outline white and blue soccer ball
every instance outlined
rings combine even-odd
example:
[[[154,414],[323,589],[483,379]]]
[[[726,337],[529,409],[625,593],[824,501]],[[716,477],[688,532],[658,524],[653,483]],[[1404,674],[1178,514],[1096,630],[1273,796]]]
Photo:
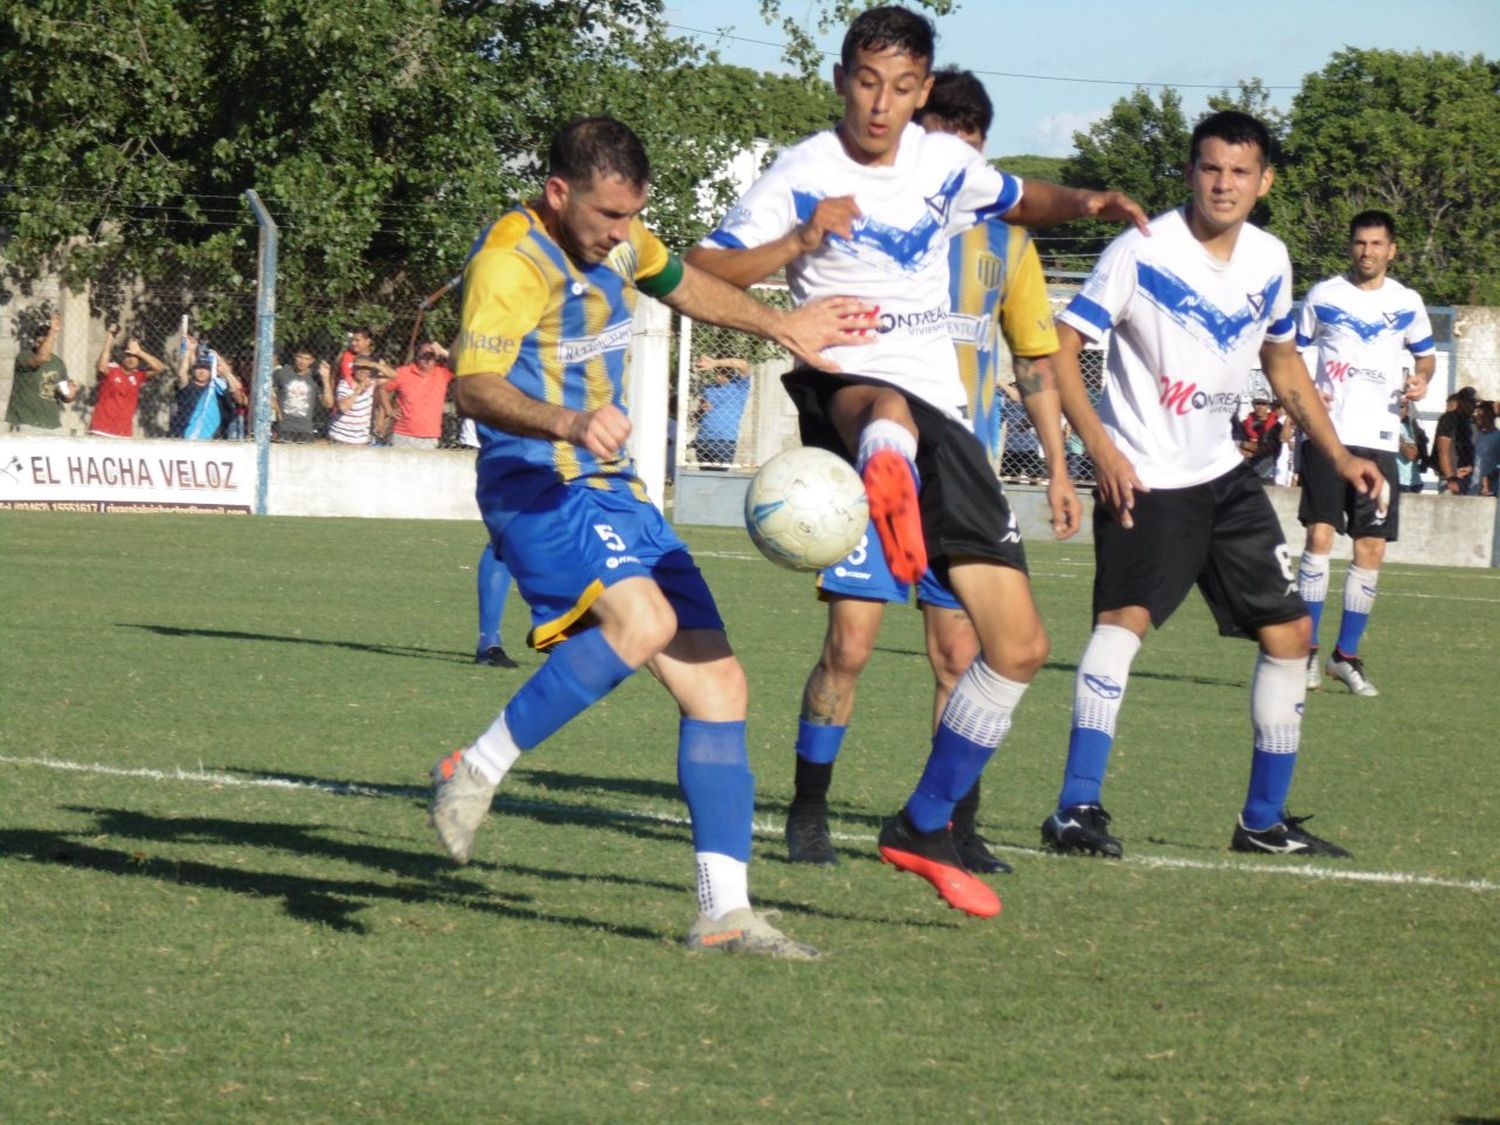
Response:
[[[748,532],[758,548],[773,563],[792,570],[815,571],[832,564],[853,551],[866,531],[869,517],[867,497],[860,477],[846,461],[831,452],[811,447],[799,447],[779,453],[764,464],[751,481],[745,500],[745,521]]]

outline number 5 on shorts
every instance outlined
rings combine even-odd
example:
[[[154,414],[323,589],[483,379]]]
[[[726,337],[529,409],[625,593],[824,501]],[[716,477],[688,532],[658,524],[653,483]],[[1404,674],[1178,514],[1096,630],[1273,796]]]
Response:
[[[627,549],[625,543],[609,524],[594,524],[593,528],[608,549],[615,552],[622,552]]]

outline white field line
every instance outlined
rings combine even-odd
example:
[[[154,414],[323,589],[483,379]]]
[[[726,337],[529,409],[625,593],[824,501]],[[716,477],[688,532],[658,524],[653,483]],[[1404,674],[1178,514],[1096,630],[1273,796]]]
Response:
[[[45,758],[26,758],[0,755],[0,765],[36,767],[95,775],[162,781],[196,782],[215,786],[307,790],[335,795],[377,798],[396,796],[419,798],[429,793],[425,786],[387,786],[379,788],[332,782],[295,780],[290,778],[243,776],[201,770],[129,768]],[[1461,879],[1388,871],[1362,871],[1320,866],[1220,861],[1133,854],[1118,862],[1131,866],[1155,869],[1202,871],[1225,871],[1339,882],[1452,889],[1492,893],[1500,891],[1500,883],[1482,879]],[[689,823],[684,816],[636,809],[590,809],[600,819],[644,820],[687,827]],[[552,802],[512,798],[502,795],[497,803],[503,808],[578,813],[579,807]],[[993,843],[995,850],[1059,860],[1067,858],[1039,849]],[[758,836],[781,839],[784,827],[780,822],[757,820],[753,829]],[[854,844],[873,845],[874,835],[832,833],[834,839]]]

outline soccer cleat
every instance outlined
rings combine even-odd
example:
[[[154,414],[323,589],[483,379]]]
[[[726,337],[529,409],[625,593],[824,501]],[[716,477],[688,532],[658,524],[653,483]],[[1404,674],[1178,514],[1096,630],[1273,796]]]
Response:
[[[1319,649],[1315,646],[1309,650],[1306,672],[1306,686],[1309,691],[1321,689],[1323,682],[1323,675],[1321,670]]]
[[[1325,670],[1328,675],[1344,683],[1351,693],[1361,696],[1370,697],[1378,696],[1378,690],[1365,676],[1362,660],[1356,656],[1347,656],[1336,648],[1325,666]]]
[[[816,948],[793,940],[773,926],[767,919],[772,912],[758,913],[749,908],[740,908],[729,912],[717,922],[700,912],[689,932],[686,941],[688,949],[700,951],[723,951],[770,956],[779,959],[805,961],[818,960],[823,955]]]
[[[1350,858],[1352,853],[1339,846],[1312,834],[1300,826],[1311,817],[1293,817],[1283,813],[1283,821],[1263,830],[1250,830],[1244,824],[1242,817],[1237,818],[1237,823],[1231,841],[1232,850],[1243,852],[1288,855],[1306,855],[1345,858]]]
[[[466,864],[472,856],[475,833],[489,811],[496,787],[462,758],[464,752],[461,748],[442,758],[432,767],[431,774],[433,792],[429,808],[429,822],[435,829],[444,848],[457,864]]]
[[[954,835],[955,847],[965,868],[970,872],[976,874],[1009,874],[1014,872],[1012,866],[994,855],[988,848],[989,841],[977,832],[965,832],[955,828]]]
[[[1086,853],[1120,859],[1123,855],[1122,843],[1107,831],[1112,817],[1102,806],[1095,804],[1083,804],[1057,810],[1041,824],[1042,844],[1060,852]]]
[[[893,449],[881,449],[870,455],[861,472],[867,494],[869,511],[893,576],[902,582],[915,583],[927,569],[927,555],[913,468],[901,453]]]
[[[789,862],[829,866],[839,862],[831,840],[827,817],[827,804],[822,801],[813,802],[794,799],[788,810],[785,831]]]
[[[990,888],[967,871],[955,846],[949,826],[929,833],[918,833],[903,810],[884,821],[879,838],[878,849],[881,860],[901,870],[913,873],[927,880],[950,907],[978,917],[993,917],[1001,911],[1001,901]]]
[[[513,669],[519,666],[516,663],[499,644],[477,650],[474,659],[474,664],[500,668]]]

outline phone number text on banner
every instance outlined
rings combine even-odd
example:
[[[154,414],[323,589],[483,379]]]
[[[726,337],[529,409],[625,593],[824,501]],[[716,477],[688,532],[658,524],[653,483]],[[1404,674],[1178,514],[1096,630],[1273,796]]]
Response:
[[[211,514],[250,514],[254,502],[256,454],[254,445],[219,441],[127,440],[0,435],[0,511],[15,510],[146,514],[156,512]]]

